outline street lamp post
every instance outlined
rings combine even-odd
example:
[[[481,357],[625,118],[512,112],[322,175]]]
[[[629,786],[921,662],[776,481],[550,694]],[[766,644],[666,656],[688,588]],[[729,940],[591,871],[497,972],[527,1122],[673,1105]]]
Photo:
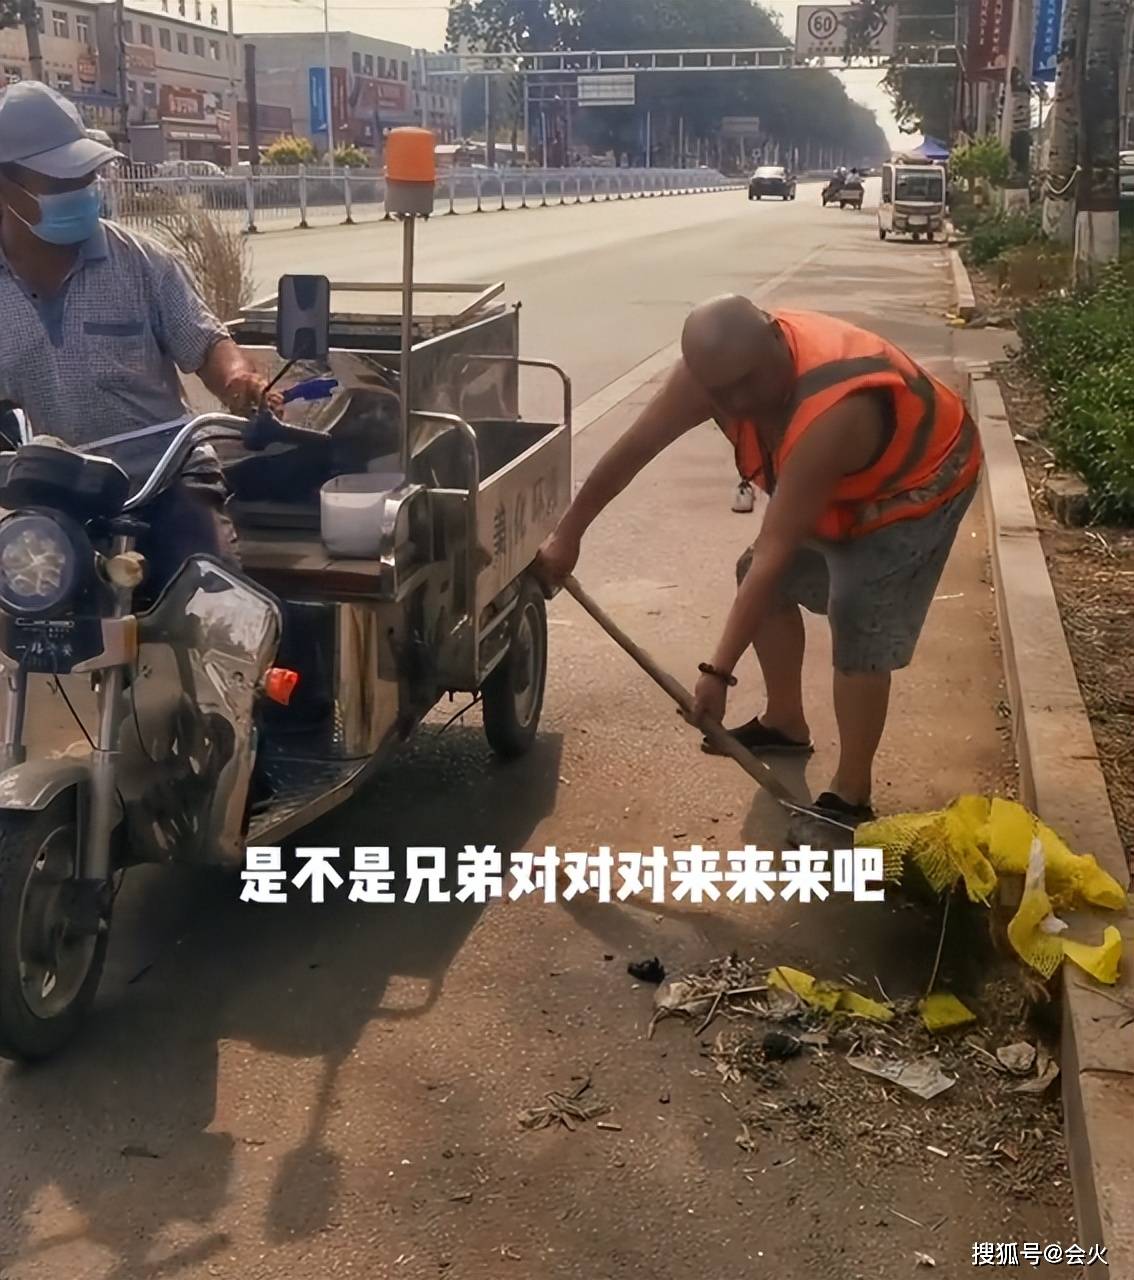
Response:
[[[329,16],[329,0],[323,0],[324,36],[325,112],[328,144],[327,149],[328,166],[334,168],[334,135],[331,75],[331,50]]]

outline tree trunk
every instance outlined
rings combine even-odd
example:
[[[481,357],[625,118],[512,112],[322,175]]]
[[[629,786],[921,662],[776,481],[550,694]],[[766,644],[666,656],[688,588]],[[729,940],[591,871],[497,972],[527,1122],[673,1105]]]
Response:
[[[1050,114],[1050,133],[1046,166],[1047,177],[1043,203],[1042,220],[1044,234],[1053,241],[1070,246],[1074,240],[1075,212],[1075,171],[1078,155],[1078,94],[1079,42],[1082,25],[1081,0],[1064,0],[1053,105]]]
[[[1081,170],[1077,187],[1074,264],[1075,284],[1086,286],[1096,283],[1102,269],[1119,256],[1119,86],[1125,29],[1127,0],[1081,0],[1085,20],[1079,82],[1079,147]]]
[[[23,9],[23,24],[26,37],[30,74],[32,80],[43,81],[43,60],[40,39],[38,7],[34,0],[27,0]]]
[[[1026,177],[1030,168],[1031,79],[1035,24],[1034,0],[1015,0],[1001,129],[1001,142],[1010,153],[1014,166],[1020,175]]]
[[[1124,131],[1119,144],[1124,148],[1130,147],[1132,141],[1130,113],[1134,106],[1131,102],[1132,78],[1134,71],[1134,0],[1128,3],[1126,26],[1123,44],[1123,58],[1120,85],[1120,128]]]

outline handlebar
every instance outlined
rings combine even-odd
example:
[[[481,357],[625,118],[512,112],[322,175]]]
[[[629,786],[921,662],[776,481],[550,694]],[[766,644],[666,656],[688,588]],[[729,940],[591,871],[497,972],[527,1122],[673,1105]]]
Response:
[[[239,432],[245,448],[257,453],[274,443],[313,444],[327,445],[331,440],[325,432],[285,424],[265,409],[251,419],[222,413],[206,413],[193,418],[181,428],[139,491],[124,504],[123,512],[134,511],[148,503],[182,467],[202,432],[209,429],[228,428]]]

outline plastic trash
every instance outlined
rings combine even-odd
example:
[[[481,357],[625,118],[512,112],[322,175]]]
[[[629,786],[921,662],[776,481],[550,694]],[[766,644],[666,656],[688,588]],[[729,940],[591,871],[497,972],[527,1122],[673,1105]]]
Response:
[[[919,1008],[924,1026],[932,1033],[953,1029],[971,1024],[977,1021],[977,1016],[956,997],[950,993],[940,992],[931,994],[920,1002]]]
[[[792,993],[810,1007],[832,1013],[839,1012],[876,1021],[887,1022],[893,1019],[895,1013],[887,1005],[860,995],[838,984],[816,980],[813,976],[803,971],[785,966],[778,966],[768,973],[768,986]]]
[[[956,1078],[946,1076],[934,1059],[907,1060],[860,1057],[849,1057],[845,1060],[853,1067],[897,1085],[925,1100],[929,1100],[944,1092],[956,1083]]]

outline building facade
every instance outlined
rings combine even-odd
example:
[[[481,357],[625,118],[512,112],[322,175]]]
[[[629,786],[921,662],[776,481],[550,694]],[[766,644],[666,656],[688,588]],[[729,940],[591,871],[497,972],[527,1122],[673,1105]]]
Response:
[[[234,163],[247,146],[247,117],[244,88],[244,58],[240,38],[231,29],[229,8],[212,0],[130,0],[124,13],[128,116],[128,136],[124,137],[119,96],[115,5],[107,0],[44,0],[39,9],[44,81],[77,102],[89,127],[106,130],[137,162],[158,163],[173,159],[207,160],[226,167]],[[6,84],[31,76],[25,32],[20,28],[0,30],[0,64]],[[257,129],[261,144],[294,129],[290,112],[262,93]]]
[[[135,0],[125,7],[125,35],[130,154],[134,161],[156,163],[171,159],[199,159],[227,166],[238,159],[238,103],[242,93],[243,69],[239,38],[229,29],[227,12],[210,0]],[[102,3],[93,6],[98,10],[99,48],[108,52],[100,61],[103,91],[117,95],[116,33],[114,4]]]
[[[456,80],[426,80],[422,70],[422,54],[406,46],[348,32],[333,32],[330,37],[332,133],[336,146],[349,141],[374,154],[379,153],[385,130],[414,123],[431,128],[442,142],[455,141],[460,131],[460,96]],[[258,97],[290,107],[297,134],[308,137],[322,152],[327,146],[325,38],[319,33],[259,33],[245,38],[256,47]]]

